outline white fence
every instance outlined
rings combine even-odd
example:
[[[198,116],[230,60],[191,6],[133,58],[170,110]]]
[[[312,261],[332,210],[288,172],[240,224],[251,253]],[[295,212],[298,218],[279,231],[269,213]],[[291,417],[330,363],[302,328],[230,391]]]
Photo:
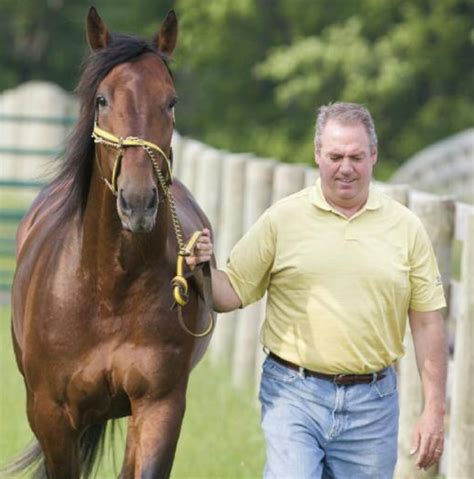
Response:
[[[474,402],[472,398],[474,381],[474,234],[474,207],[456,202],[450,197],[441,197],[410,190],[406,185],[380,184],[385,192],[412,209],[423,221],[431,238],[438,258],[449,305],[446,315],[446,324],[454,343],[454,354],[450,360],[448,388],[449,408],[447,433],[448,447],[440,469],[450,479],[470,479],[474,476]],[[193,193],[213,224],[215,249],[218,263],[223,265],[235,243],[267,207],[279,199],[313,183],[318,175],[316,170],[307,166],[283,164],[274,160],[257,158],[251,154],[236,154],[217,150],[195,140],[182,137],[176,132],[173,141],[176,174]],[[1,176],[28,179],[37,175],[42,169],[38,155],[27,156],[27,161],[17,161],[22,148],[49,148],[63,141],[67,127],[53,122],[54,115],[70,115],[76,108],[70,97],[52,86],[52,93],[47,93],[45,84],[28,84],[13,92],[7,92],[9,101],[0,96],[0,115],[4,122],[0,143],[2,167]],[[209,355],[213,364],[230,368],[235,388],[256,384],[259,378],[263,354],[258,339],[259,329],[265,313],[265,299],[247,308],[219,316]],[[436,476],[436,471],[421,472],[416,470],[408,453],[413,426],[422,406],[422,396],[409,331],[406,344],[407,354],[399,366],[401,407],[400,428],[400,452],[396,478],[401,479]],[[458,252],[459,245],[463,245],[459,272],[453,276],[453,245]],[[18,121],[13,98],[18,104],[23,116],[33,116],[34,124],[24,124],[25,118]],[[41,98],[43,107],[33,106],[34,98]],[[16,156],[9,158],[7,149],[18,150]],[[20,93],[28,91],[29,100],[24,100]],[[51,120],[37,121],[40,114]],[[38,138],[38,145],[31,139]]]
[[[474,203],[474,127],[432,145],[422,150],[406,161],[403,165],[393,176],[390,181],[396,183],[410,184],[413,188],[432,193],[453,195],[457,200]]]
[[[0,178],[38,180],[48,176],[45,160],[53,158],[59,153],[65,139],[77,115],[77,103],[71,95],[52,83],[34,81],[26,83],[14,89],[3,92],[0,97]]]

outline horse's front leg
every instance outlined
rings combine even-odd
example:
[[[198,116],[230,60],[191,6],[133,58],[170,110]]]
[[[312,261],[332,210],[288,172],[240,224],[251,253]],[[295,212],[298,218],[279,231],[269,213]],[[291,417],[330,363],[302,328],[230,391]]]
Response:
[[[120,475],[119,474],[119,479],[134,479],[135,471],[135,462],[136,449],[137,437],[135,424],[135,420],[134,416],[129,416],[128,421],[126,444],[126,447],[123,464]]]
[[[30,424],[41,446],[44,455],[47,472],[48,479],[79,479],[80,474],[79,451],[77,436],[76,432],[72,429],[68,418],[63,408],[62,408],[48,396],[38,394],[34,399],[30,396],[28,399],[28,407],[27,411]]]
[[[141,401],[133,409],[136,439],[135,450],[135,479],[165,479],[169,477],[171,472],[177,443],[185,410],[185,388],[181,388],[154,402],[149,400]]]

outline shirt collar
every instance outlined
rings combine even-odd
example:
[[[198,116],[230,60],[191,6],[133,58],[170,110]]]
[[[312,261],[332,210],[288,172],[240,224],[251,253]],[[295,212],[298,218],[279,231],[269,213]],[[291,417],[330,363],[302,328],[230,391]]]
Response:
[[[310,193],[310,199],[311,203],[321,209],[326,211],[330,211],[340,215],[340,213],[338,212],[329,204],[324,196],[321,185],[321,180],[322,179],[318,178]],[[367,201],[359,213],[360,214],[366,210],[375,210],[380,208],[381,206],[380,194],[379,193],[372,183],[371,183],[369,187],[369,195]]]

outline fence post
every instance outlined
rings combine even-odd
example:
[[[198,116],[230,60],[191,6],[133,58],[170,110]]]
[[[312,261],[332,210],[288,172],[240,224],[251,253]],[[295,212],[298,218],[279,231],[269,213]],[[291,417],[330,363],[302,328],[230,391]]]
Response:
[[[316,182],[316,181],[319,177],[319,169],[314,167],[307,167],[305,170],[305,181],[304,186],[306,187],[313,186]]]
[[[409,186],[405,184],[394,184],[380,183],[376,183],[376,187],[383,193],[389,196],[403,205],[407,205],[408,200],[408,196]]]
[[[221,185],[222,152],[210,147],[203,147],[195,164],[194,196],[199,205],[208,218],[213,228],[214,234],[213,242],[217,244],[219,236],[217,229],[221,201],[220,197]]]
[[[180,178],[180,171],[182,154],[182,150],[186,140],[180,135],[178,131],[174,130],[172,137],[172,144],[171,142],[173,154],[173,176],[179,178]]]
[[[20,86],[24,91],[22,99],[28,107],[18,110],[26,116],[64,118],[70,114],[73,97],[55,84],[43,82],[30,82]],[[64,146],[69,127],[61,124],[46,124],[25,122],[20,124],[17,146],[29,149],[47,149],[60,151]],[[47,158],[32,154],[21,161],[19,170],[21,178],[43,179],[48,171]],[[57,156],[53,153],[49,158]]]
[[[190,191],[194,196],[196,189],[195,181],[196,175],[196,165],[205,147],[203,143],[192,139],[186,138],[183,145],[181,147],[180,163],[178,168],[179,174],[178,178]]]
[[[251,385],[254,378],[255,362],[255,352],[258,341],[258,333],[263,318],[265,303],[265,297],[239,312],[236,323],[236,334],[235,338],[232,373],[233,386],[240,387]],[[244,205],[244,231],[248,230],[251,226],[271,204],[273,180],[274,160],[252,159],[247,163],[246,174],[246,187]]]
[[[463,250],[461,268],[461,289],[459,315],[456,322],[456,328],[453,373],[453,384],[450,413],[449,439],[448,479],[467,478],[473,477],[474,471],[474,410],[473,403],[474,381],[474,248],[474,214],[472,210],[465,216],[465,228],[463,236]]]
[[[0,96],[0,114],[7,116],[12,116],[16,114],[17,105],[19,100],[18,91],[18,87],[17,89],[5,90]],[[2,120],[0,131],[0,147],[7,149],[10,148],[16,147],[15,124],[8,121]],[[10,179],[16,176],[16,169],[17,159],[12,155],[8,153],[0,153],[0,160],[2,166],[0,170],[0,177]]]
[[[436,477],[436,467],[431,468],[427,471],[419,471],[415,466],[415,458],[409,454],[414,426],[422,413],[423,405],[422,389],[417,367],[412,337],[409,326],[405,336],[405,356],[400,363],[400,421],[398,462],[395,475],[396,479],[412,479],[432,477]],[[452,240],[454,211],[452,197],[439,197],[419,192],[411,192],[409,199],[409,207],[422,221],[432,242],[437,258],[444,285],[447,290],[449,284],[451,264],[451,246]]]
[[[274,172],[272,202],[273,203],[302,189],[305,183],[305,167],[301,165],[289,164],[280,163],[276,166]]]
[[[76,114],[77,103],[74,97],[56,85],[51,83],[38,81],[32,81],[1,94],[0,109],[0,114],[4,115],[0,129],[0,147],[4,148],[5,153],[0,153],[3,168],[0,174],[6,178],[41,180],[47,179],[54,170],[48,160],[54,159],[60,152],[64,144],[71,126],[69,120]]]
[[[225,264],[232,248],[241,237],[243,233],[243,219],[245,184],[245,166],[249,155],[243,154],[226,154],[222,161],[220,212],[217,228],[219,240],[215,250],[218,267],[222,268]],[[218,314],[215,331],[211,342],[209,351],[211,362],[215,364],[226,363],[229,367],[233,356],[237,314],[237,310],[228,313]]]

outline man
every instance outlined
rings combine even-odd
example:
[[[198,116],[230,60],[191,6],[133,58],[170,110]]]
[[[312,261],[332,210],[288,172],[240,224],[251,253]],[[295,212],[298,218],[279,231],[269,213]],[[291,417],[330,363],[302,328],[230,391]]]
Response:
[[[403,338],[408,314],[425,398],[424,409],[413,434],[412,450],[418,467],[427,468],[439,460],[443,450],[443,426],[446,368],[443,321],[439,310],[446,305],[433,250],[421,222],[407,209],[379,192],[371,185],[372,171],[377,159],[377,138],[370,113],[358,104],[336,103],[319,109],[316,127],[315,156],[321,174],[317,184],[282,200],[270,207],[234,248],[224,271],[213,270],[213,298],[215,310],[222,312],[245,306],[268,293],[266,317],[262,330],[262,342],[268,354],[263,366],[260,394],[267,457],[265,478],[392,478],[397,456],[398,400],[393,363],[403,355]],[[210,258],[212,246],[207,230],[187,263],[191,266]]]

